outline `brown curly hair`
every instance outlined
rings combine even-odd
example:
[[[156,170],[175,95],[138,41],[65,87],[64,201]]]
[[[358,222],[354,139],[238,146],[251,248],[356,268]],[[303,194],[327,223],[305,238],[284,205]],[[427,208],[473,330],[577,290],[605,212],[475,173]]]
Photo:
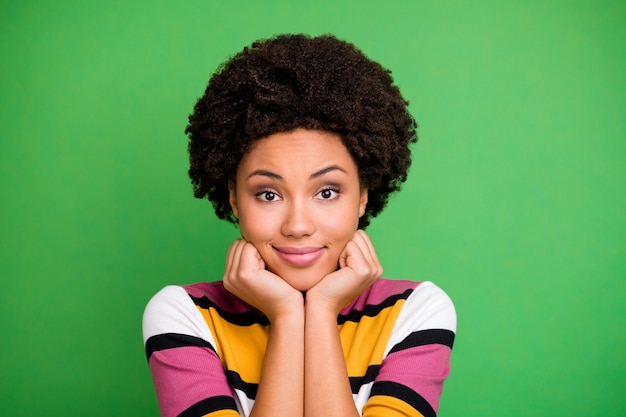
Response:
[[[361,182],[369,191],[367,208],[359,223],[359,228],[366,228],[371,218],[379,214],[387,203],[389,195],[398,190],[406,179],[411,160],[409,145],[417,141],[416,122],[407,110],[408,103],[394,84],[390,71],[368,58],[352,44],[328,35],[314,37],[299,35],[283,35],[257,41],[220,66],[210,80],[203,96],[198,99],[185,131],[189,139],[190,166],[189,173],[197,199],[207,197],[212,203],[218,217],[236,223],[229,201],[228,182],[234,182],[237,166],[254,141],[272,134],[302,128],[327,131],[338,135],[356,162]]]

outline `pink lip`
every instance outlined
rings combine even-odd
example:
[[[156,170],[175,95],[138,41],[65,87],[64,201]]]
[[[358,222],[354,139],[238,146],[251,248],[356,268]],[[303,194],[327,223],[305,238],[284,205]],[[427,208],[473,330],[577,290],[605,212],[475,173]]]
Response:
[[[294,266],[303,267],[311,264],[318,260],[324,251],[324,247],[274,247],[278,255],[286,262]]]

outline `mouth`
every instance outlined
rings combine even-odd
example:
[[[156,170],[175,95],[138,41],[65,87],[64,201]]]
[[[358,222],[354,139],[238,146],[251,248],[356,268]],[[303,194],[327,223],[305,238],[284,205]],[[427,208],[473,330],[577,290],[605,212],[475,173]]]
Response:
[[[325,249],[324,247],[274,247],[274,249],[280,258],[287,263],[293,266],[300,267],[305,267],[316,262],[323,253]]]

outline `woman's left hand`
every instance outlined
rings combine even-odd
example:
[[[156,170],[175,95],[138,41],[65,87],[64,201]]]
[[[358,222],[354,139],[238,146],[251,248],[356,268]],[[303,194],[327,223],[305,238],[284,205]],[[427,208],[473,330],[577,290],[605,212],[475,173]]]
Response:
[[[307,292],[306,303],[315,302],[317,308],[327,308],[337,315],[345,305],[374,283],[382,274],[383,270],[369,236],[362,230],[357,230],[352,238],[346,245],[339,259],[339,269],[329,274]]]

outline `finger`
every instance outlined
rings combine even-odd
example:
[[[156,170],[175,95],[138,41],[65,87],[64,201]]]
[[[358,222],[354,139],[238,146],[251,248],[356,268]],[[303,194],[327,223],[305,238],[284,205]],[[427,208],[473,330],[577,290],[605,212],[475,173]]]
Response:
[[[348,242],[345,247],[340,256],[340,265],[342,268],[346,266],[356,271],[360,271],[364,265],[368,265],[369,264],[363,251],[360,245],[353,239]]]
[[[355,234],[354,240],[361,249],[364,255],[366,261],[371,269],[371,274],[377,278],[382,275],[382,266],[379,260],[375,249],[373,243],[368,235],[362,230],[358,230]]]
[[[347,266],[348,262],[348,258],[351,256],[351,252],[355,250],[354,246],[356,246],[354,242],[351,241],[353,240],[349,240],[343,248],[339,258],[339,264],[340,268],[343,268]]]
[[[368,248],[377,267],[378,272],[377,277],[383,276],[382,275],[383,271],[382,264],[381,264],[375,248],[373,243],[371,239],[368,234],[362,231],[362,235],[366,242],[367,242]]]
[[[228,249],[226,258],[224,275],[228,277],[231,273],[233,266],[233,261],[235,249],[237,245],[237,241],[240,239],[235,239]]]
[[[241,253],[241,270],[256,272],[260,269],[264,269],[265,264],[260,254],[254,245],[248,242],[243,245]]]
[[[241,244],[241,239],[236,239],[230,246],[227,254],[227,258],[225,271],[223,281],[224,288],[233,293],[234,293],[235,289],[237,286],[236,281],[237,283],[239,264],[239,255]]]
[[[371,259],[377,259],[377,255],[372,242],[368,235],[362,230],[359,230],[355,233],[354,240],[363,250],[364,254],[368,254]]]
[[[241,268],[241,255],[244,248],[247,242],[242,239],[237,239],[232,248],[232,262],[229,277],[234,280],[239,277],[239,272]]]

